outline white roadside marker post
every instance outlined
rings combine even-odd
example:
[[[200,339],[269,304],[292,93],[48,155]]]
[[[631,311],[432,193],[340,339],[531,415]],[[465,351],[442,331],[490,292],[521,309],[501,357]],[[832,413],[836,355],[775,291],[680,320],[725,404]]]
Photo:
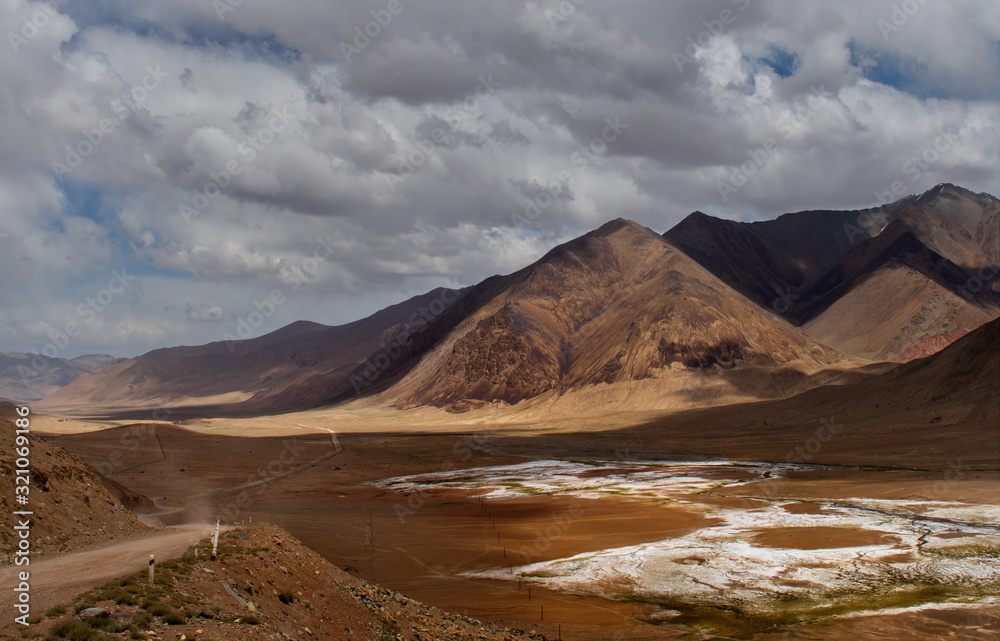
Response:
[[[155,555],[150,553],[148,564],[148,581],[150,585],[154,585],[155,563]]]
[[[217,551],[219,536],[220,525],[220,521],[217,520],[215,531],[212,540],[212,545],[211,560],[216,560]]]

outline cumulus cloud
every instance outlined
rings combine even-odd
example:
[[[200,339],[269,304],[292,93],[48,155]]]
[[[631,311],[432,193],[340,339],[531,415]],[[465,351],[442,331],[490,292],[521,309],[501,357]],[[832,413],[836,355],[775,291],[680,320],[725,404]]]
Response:
[[[220,322],[224,320],[224,309],[219,305],[210,305],[203,303],[196,304],[188,303],[185,307],[185,312],[188,320],[194,322]]]
[[[164,345],[219,340],[223,331],[277,288],[288,297],[259,331],[301,318],[328,323],[344,322],[435,286],[465,286],[489,275],[519,269],[558,242],[624,215],[662,232],[694,209],[734,218],[768,217],[809,207],[868,207],[896,180],[916,193],[945,180],[983,191],[1000,192],[1000,6],[988,0],[817,3],[716,0],[694,3],[522,0],[408,2],[393,14],[384,0],[339,3],[305,0],[283,3],[210,3],[197,0],[156,3],[109,0],[58,4],[5,0],[0,24],[9,51],[0,61],[0,262],[7,275],[0,349],[29,351],[47,344],[117,269],[138,275],[130,294],[115,295],[59,355],[101,351],[124,355]],[[914,162],[941,140],[934,162]]]

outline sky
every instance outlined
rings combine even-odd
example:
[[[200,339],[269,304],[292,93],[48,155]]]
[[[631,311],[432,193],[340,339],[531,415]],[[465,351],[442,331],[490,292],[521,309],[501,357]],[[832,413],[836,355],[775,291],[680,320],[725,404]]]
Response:
[[[946,182],[1000,195],[1000,3],[990,0],[844,0],[833,4],[787,0],[475,0],[283,0],[49,0],[0,2],[0,270],[0,349],[70,358],[91,352],[130,357],[155,348],[261,335],[298,319],[342,324],[438,286],[459,287],[526,266],[560,243],[621,216],[663,232],[694,210],[737,220],[756,220],[803,209],[862,209]]]

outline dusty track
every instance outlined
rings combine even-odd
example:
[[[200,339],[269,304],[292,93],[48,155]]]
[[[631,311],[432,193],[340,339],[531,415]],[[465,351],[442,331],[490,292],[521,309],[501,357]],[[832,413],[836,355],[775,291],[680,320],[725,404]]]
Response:
[[[188,547],[211,534],[212,529],[206,525],[184,525],[95,546],[71,553],[33,559],[29,567],[10,566],[0,569],[0,593],[13,596],[13,589],[17,586],[19,572],[27,570],[30,575],[32,614],[40,614],[53,605],[65,604],[80,593],[107,581],[146,568],[150,554],[155,554],[158,560],[167,560],[181,555]],[[15,615],[11,598],[3,600],[3,626],[9,625]]]

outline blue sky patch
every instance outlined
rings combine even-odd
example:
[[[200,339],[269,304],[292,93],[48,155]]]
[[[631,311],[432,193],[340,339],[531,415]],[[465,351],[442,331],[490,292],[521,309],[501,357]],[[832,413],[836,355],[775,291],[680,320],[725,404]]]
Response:
[[[763,58],[759,59],[759,63],[771,67],[777,75],[783,78],[787,78],[793,75],[799,64],[799,58],[795,53],[777,46],[772,46],[770,54]]]
[[[146,20],[133,14],[119,11],[111,7],[90,5],[68,4],[64,12],[72,18],[80,29],[67,46],[71,50],[77,45],[77,37],[91,27],[108,27],[131,32],[144,39],[150,38],[172,43],[178,43],[190,46],[239,51],[245,60],[280,65],[298,61],[302,57],[299,50],[280,43],[273,32],[261,31],[251,35],[242,32],[222,21],[203,22],[183,24],[183,35],[155,21]]]
[[[852,65],[860,69],[865,78],[923,99],[932,98],[944,99],[955,98],[954,92],[943,86],[932,77],[926,66],[914,59],[889,52],[864,48],[852,41],[849,45]]]

